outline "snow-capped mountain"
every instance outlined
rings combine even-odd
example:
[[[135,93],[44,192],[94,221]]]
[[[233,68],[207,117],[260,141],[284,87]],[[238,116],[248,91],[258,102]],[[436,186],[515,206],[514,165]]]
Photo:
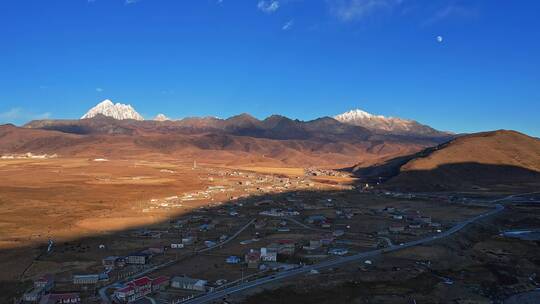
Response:
[[[85,119],[94,117],[99,114],[106,116],[111,117],[118,120],[130,119],[137,120],[144,120],[144,118],[138,113],[135,110],[131,105],[129,105],[118,103],[114,104],[111,100],[107,99],[98,104],[94,107],[89,110],[86,114],[81,117],[81,119]]]
[[[170,118],[165,115],[160,113],[161,114],[156,115],[153,119],[155,121],[167,121],[171,120]]]
[[[425,125],[419,123],[413,120],[404,119],[371,114],[360,109],[356,109],[334,116],[334,118],[342,123],[364,127],[373,131],[387,133],[406,135],[432,136],[449,135],[449,133],[442,132]]]

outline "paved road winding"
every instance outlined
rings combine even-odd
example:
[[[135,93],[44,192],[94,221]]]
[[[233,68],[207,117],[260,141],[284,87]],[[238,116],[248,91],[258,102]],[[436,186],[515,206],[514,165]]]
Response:
[[[503,205],[497,204],[494,210],[464,221],[454,226],[450,229],[436,235],[413,241],[399,245],[394,245],[383,249],[379,249],[360,253],[353,255],[325,261],[314,265],[306,266],[279,273],[235,286],[215,292],[211,292],[187,301],[182,304],[203,304],[222,299],[232,294],[239,293],[245,290],[261,286],[270,283],[286,279],[303,274],[307,274],[313,270],[320,270],[353,262],[361,261],[367,258],[377,256],[386,253],[396,251],[415,246],[428,243],[440,239],[445,238],[461,230],[468,225],[472,223],[500,212],[505,209]],[[494,203],[503,201],[508,198],[505,198],[492,201]]]
[[[296,276],[309,273],[313,270],[319,270],[334,267],[353,262],[361,261],[371,257],[378,256],[385,253],[392,252],[431,242],[448,237],[463,229],[469,224],[493,215],[504,210],[504,206],[498,203],[525,194],[517,194],[490,201],[490,203],[496,204],[494,209],[488,212],[469,219],[459,223],[448,230],[435,235],[398,245],[392,245],[386,248],[369,251],[325,261],[317,264],[301,267],[278,273],[217,291],[207,293],[182,303],[184,304],[204,304],[223,299],[230,295],[239,293],[246,290],[290,278]],[[255,220],[252,220],[226,241],[213,247],[200,250],[198,252],[204,252],[223,245],[236,237],[250,225]],[[104,303],[111,303],[105,291],[114,285],[114,283],[100,289],[99,293]],[[161,268],[171,265],[173,263],[169,262],[133,276],[134,278],[155,270]],[[295,220],[293,221],[302,226],[306,226],[302,223]],[[308,226],[311,229],[315,229]]]

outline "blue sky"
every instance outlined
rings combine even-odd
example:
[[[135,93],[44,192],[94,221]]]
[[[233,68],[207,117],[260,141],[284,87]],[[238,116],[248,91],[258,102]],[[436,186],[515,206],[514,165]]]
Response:
[[[355,108],[378,114],[414,119],[439,129],[460,132],[469,132],[506,128],[540,137],[540,17],[540,1],[474,0],[460,1],[442,0],[153,0],[5,0],[0,3],[0,123],[10,122],[18,124],[37,118],[78,118],[89,108],[105,98],[132,105],[148,119],[160,112],[174,118],[211,115],[223,118],[246,111],[260,118],[276,113],[304,120],[333,115]]]

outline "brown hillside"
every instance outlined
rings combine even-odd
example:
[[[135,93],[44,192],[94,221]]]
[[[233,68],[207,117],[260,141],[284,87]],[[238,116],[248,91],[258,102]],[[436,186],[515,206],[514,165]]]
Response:
[[[93,121],[89,119],[77,125],[75,121],[56,125],[68,128],[70,130],[100,130],[100,131],[73,133],[48,129],[20,128],[10,125],[0,126],[0,154],[20,153],[49,154],[56,154],[61,157],[114,158],[114,159],[131,158],[149,159],[157,155],[164,155],[168,157],[227,165],[232,164],[262,164],[272,166],[321,166],[338,168],[361,162],[374,163],[382,157],[393,157],[412,153],[431,145],[430,142],[414,141],[409,142],[393,140],[386,141],[378,140],[361,140],[361,136],[351,135],[350,139],[344,136],[342,140],[337,140],[334,134],[328,134],[324,137],[313,136],[309,138],[289,139],[270,138],[254,134],[248,135],[238,135],[233,132],[212,131],[180,132],[176,129],[166,130],[147,124],[139,124],[125,121],[121,127],[116,122],[109,124],[102,120]],[[272,129],[272,135],[283,132],[277,127]],[[168,124],[159,124],[162,128]]]
[[[348,125],[329,117],[324,117],[309,121],[293,120],[283,116],[273,115],[261,121],[245,113],[226,119],[210,118],[188,118],[176,121],[152,121],[118,120],[100,115],[90,119],[70,120],[42,120],[29,122],[24,128],[16,128],[11,131],[19,134],[21,139],[13,146],[13,136],[6,139],[5,149],[0,148],[0,152],[35,153],[53,153],[65,156],[104,157],[112,158],[141,157],[147,155],[163,154],[177,158],[190,159],[226,164],[256,164],[296,166],[321,166],[337,168],[350,166],[356,163],[372,164],[383,159],[413,153],[448,140],[448,136],[438,137],[422,137],[387,135],[376,134],[362,127]]]
[[[409,156],[391,159],[376,166],[359,167],[355,168],[358,175],[372,178],[380,176],[389,180],[385,183],[385,187],[409,190],[423,191],[428,190],[463,190],[500,185],[510,185],[536,183],[540,183],[540,140],[514,131],[499,130],[499,131],[479,133],[463,136],[453,140],[448,143]]]

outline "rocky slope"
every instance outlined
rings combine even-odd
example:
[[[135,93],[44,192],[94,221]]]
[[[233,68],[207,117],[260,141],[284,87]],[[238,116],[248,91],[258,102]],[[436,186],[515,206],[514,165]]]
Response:
[[[448,136],[452,134],[439,131],[427,126],[419,123],[413,120],[403,119],[401,118],[387,117],[380,115],[374,115],[364,111],[358,109],[352,110],[342,114],[334,116],[335,119],[343,123],[363,127],[375,132],[416,136]]]

